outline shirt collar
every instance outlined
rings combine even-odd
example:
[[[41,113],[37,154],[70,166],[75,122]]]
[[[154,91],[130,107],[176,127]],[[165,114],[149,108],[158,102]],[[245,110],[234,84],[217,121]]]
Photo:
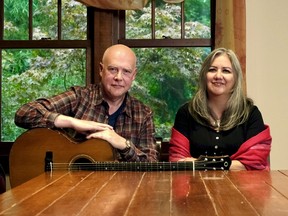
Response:
[[[122,112],[125,113],[126,113],[127,116],[130,117],[132,116],[132,112],[131,108],[132,102],[130,94],[127,92],[125,97],[126,97],[124,101],[123,101],[124,103],[126,99],[126,104]],[[95,103],[96,106],[102,104],[106,104],[108,103],[104,100],[103,95],[103,87],[101,83],[98,85],[97,86],[97,90],[98,92]]]
[[[96,90],[97,94],[95,102],[95,105],[99,105],[103,103],[104,102],[106,102],[103,97],[103,89],[102,84],[98,84],[100,85],[97,85]]]

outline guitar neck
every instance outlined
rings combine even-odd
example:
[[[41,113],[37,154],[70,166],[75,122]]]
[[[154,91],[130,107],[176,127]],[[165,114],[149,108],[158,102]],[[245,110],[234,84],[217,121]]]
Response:
[[[107,162],[85,163],[75,163],[69,166],[67,169],[72,170],[82,170],[105,171],[173,171],[206,170],[228,170],[230,165],[229,163],[226,164],[222,162],[214,162],[210,163],[206,161],[195,161],[193,162]],[[52,162],[52,169],[65,169],[65,164],[59,164],[55,163],[54,165]],[[50,169],[46,169],[46,171],[48,170]]]

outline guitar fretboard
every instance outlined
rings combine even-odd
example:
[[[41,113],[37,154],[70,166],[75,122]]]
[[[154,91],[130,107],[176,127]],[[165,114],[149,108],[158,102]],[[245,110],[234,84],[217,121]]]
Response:
[[[85,163],[75,163],[71,164],[61,163],[51,163],[50,169],[56,170],[60,169],[77,170],[82,170],[105,171],[174,171],[197,170],[228,170],[230,165],[229,161],[223,159],[219,161],[209,161],[205,160],[189,162],[107,162]],[[49,168],[45,170],[49,171]]]

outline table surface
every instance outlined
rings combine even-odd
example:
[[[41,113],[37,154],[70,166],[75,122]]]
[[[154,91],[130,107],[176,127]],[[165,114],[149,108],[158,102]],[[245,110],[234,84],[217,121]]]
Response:
[[[102,215],[109,215],[113,216],[124,215],[155,215],[159,216],[176,215],[242,215],[288,215],[288,171],[181,171],[143,172],[134,172],[122,171],[118,172],[108,171],[58,171],[51,173],[44,173],[39,176],[0,195],[0,215]]]

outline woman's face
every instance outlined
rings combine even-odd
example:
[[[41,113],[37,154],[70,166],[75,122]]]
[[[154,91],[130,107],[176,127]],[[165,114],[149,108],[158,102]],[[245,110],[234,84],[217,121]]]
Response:
[[[232,65],[230,60],[226,54],[222,54],[224,55],[217,56],[214,60],[209,68],[207,73],[206,74],[207,86],[207,90],[209,97],[226,96],[229,98],[235,83],[235,77],[234,73],[232,69]]]

